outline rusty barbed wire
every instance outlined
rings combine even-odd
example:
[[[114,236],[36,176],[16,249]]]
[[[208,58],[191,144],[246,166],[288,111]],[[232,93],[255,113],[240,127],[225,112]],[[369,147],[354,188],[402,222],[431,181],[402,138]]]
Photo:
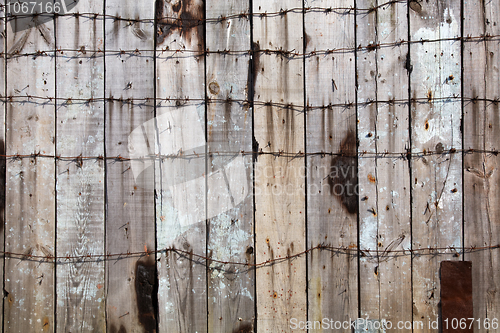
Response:
[[[177,159],[211,158],[215,156],[235,156],[239,154],[250,156],[256,155],[260,156],[267,155],[278,157],[297,158],[315,156],[323,157],[330,156],[335,156],[355,158],[393,158],[407,160],[413,158],[420,158],[425,156],[438,155],[469,154],[485,154],[494,156],[498,156],[499,150],[465,149],[460,149],[452,148],[441,151],[435,151],[427,150],[415,152],[408,151],[404,152],[375,152],[361,151],[354,155],[341,152],[307,152],[309,153],[299,152],[293,153],[281,151],[239,151],[227,152],[211,151],[206,154],[204,152],[187,154],[182,153],[166,155],[156,154],[147,155],[143,157],[137,158],[118,156],[105,156],[101,155],[97,156],[64,156],[38,153],[24,154],[0,154],[0,158],[7,160],[34,159],[41,158],[52,159],[56,161],[64,161],[75,162],[82,166],[83,161],[94,160],[101,160],[121,162],[130,161],[143,161]]]
[[[349,108],[360,107],[379,104],[407,106],[409,104],[426,104],[439,102],[446,103],[451,103],[464,102],[468,103],[487,102],[496,105],[500,102],[500,97],[493,98],[463,97],[458,95],[442,97],[427,97],[381,100],[370,99],[363,101],[351,101],[343,103],[332,103],[325,105],[295,105],[292,103],[252,100],[247,99],[217,98],[212,98],[208,96],[205,98],[194,98],[186,97],[174,98],[170,97],[160,98],[148,97],[140,98],[122,97],[118,98],[114,97],[97,97],[87,98],[61,97],[39,96],[26,94],[24,95],[12,95],[0,97],[0,102],[9,103],[18,103],[22,104],[31,103],[43,105],[47,105],[51,102],[57,103],[57,107],[63,107],[79,103],[86,105],[99,102],[117,102],[125,104],[133,105],[154,107],[154,104],[146,105],[155,102],[156,107],[181,107],[186,105],[190,102],[211,104],[234,103],[240,104],[244,107],[257,106],[263,106],[294,110],[298,112],[306,112],[314,110],[324,110],[334,108]],[[161,106],[162,102],[175,102],[175,105]],[[38,103],[32,100],[41,100],[45,102]]]
[[[218,268],[209,266],[214,263],[225,265],[245,266],[255,268],[264,267],[288,261],[300,257],[317,250],[328,251],[333,252],[334,255],[340,255],[359,256],[363,258],[374,258],[385,259],[393,257],[429,255],[451,255],[458,257],[461,255],[482,251],[500,249],[500,245],[484,246],[479,247],[473,246],[461,249],[453,246],[439,247],[432,247],[409,249],[388,249],[384,250],[358,249],[355,245],[338,247],[321,244],[295,254],[271,259],[257,263],[232,261],[226,260],[215,259],[210,256],[195,253],[173,247],[168,247],[162,249],[120,253],[72,255],[54,256],[49,254],[43,255],[36,255],[29,253],[18,253],[6,251],[0,251],[0,255],[4,256],[8,259],[15,259],[27,261],[31,261],[50,262],[60,264],[74,262],[96,262],[116,260],[121,260],[126,258],[141,257],[157,254],[164,254],[175,253],[184,257],[196,258],[203,260],[205,265],[211,269],[216,269]]]
[[[223,16],[208,18],[184,18],[165,16],[159,16],[155,18],[158,20],[167,20],[173,23],[179,21],[192,22],[196,22],[200,25],[204,23],[219,23],[231,19],[238,19],[254,17],[269,17],[282,16],[291,13],[306,14],[312,12],[334,13],[341,15],[354,15],[357,13],[370,13],[380,8],[396,4],[406,4],[408,0],[392,0],[370,8],[348,7],[321,7],[317,6],[301,7],[294,7],[272,12],[242,12]],[[139,19],[135,18],[125,18],[120,16],[93,12],[48,13],[12,14],[5,10],[8,5],[0,4],[0,10],[6,12],[6,20],[11,20],[18,18],[27,18],[37,16],[53,16],[57,17],[80,16],[96,19],[110,19],[135,23],[149,23],[154,24],[155,20],[154,18]]]
[[[326,55],[340,53],[353,53],[356,51],[372,51],[383,48],[392,47],[397,47],[414,44],[420,44],[442,42],[449,42],[460,41],[465,42],[500,41],[500,34],[494,35],[487,34],[478,36],[461,36],[433,39],[407,40],[402,39],[398,41],[383,43],[374,43],[349,47],[315,50],[303,53],[295,50],[271,49],[221,50],[214,50],[206,49],[202,50],[196,49],[173,49],[168,46],[156,49],[121,49],[117,50],[111,49],[86,49],[84,45],[78,49],[61,48],[46,50],[37,50],[33,52],[21,53],[18,51],[10,53],[8,52],[0,52],[0,57],[7,56],[7,59],[14,59],[20,57],[58,57],[57,54],[64,54],[64,52],[72,52],[84,54],[90,53],[89,58],[94,58],[98,55],[103,56],[121,55],[136,56],[146,56],[142,53],[152,53],[148,57],[162,59],[162,57],[154,54],[161,53],[174,53],[168,57],[174,57],[174,55],[188,53],[188,57],[196,57],[209,56],[210,54],[233,55],[252,55],[259,54],[275,55],[290,59],[303,57],[308,58],[315,56]],[[179,55],[174,58],[179,58]]]

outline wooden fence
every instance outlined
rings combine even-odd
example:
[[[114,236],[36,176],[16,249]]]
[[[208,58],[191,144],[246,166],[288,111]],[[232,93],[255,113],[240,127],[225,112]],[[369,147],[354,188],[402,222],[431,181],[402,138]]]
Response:
[[[4,299],[0,314],[4,332],[300,332],[310,322],[309,332],[351,332],[352,327],[317,327],[313,321],[348,322],[364,317],[392,323],[422,321],[424,326],[393,328],[397,332],[439,332],[429,323],[440,319],[440,261],[472,261],[474,318],[484,324],[474,332],[496,332],[483,323],[500,317],[499,209],[500,83],[500,1],[270,0],[81,0],[42,23],[39,15],[28,14],[30,28],[22,29],[21,16],[8,14],[2,0],[1,65],[1,149],[3,224],[0,238]]]

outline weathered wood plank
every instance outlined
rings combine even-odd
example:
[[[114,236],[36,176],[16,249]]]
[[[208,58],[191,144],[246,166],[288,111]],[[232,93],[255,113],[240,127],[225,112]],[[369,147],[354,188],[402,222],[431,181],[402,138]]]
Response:
[[[306,247],[305,230],[305,210],[304,137],[304,124],[303,101],[304,97],[303,70],[303,57],[293,55],[303,50],[303,17],[301,12],[286,12],[292,8],[302,8],[302,1],[294,0],[283,1],[279,3],[259,0],[253,2],[253,13],[283,12],[279,15],[254,15],[253,26],[254,68],[255,92],[254,99],[257,103],[254,109],[254,133],[258,150],[264,152],[284,152],[286,156],[259,155],[255,165],[255,210],[256,262],[278,259],[304,251]],[[264,332],[290,332],[303,331],[295,328],[290,322],[293,317],[298,321],[305,321],[307,309],[306,278],[306,263],[305,256],[277,263],[256,270],[257,330]],[[261,52],[266,49],[273,51],[283,51],[292,53],[277,54]],[[263,106],[262,102],[276,103]]]
[[[410,45],[410,56],[413,69],[411,76],[411,100],[412,152],[426,152],[419,156],[412,158],[411,167],[412,171],[412,248],[454,247],[459,250],[462,244],[462,159],[460,154],[448,153],[452,149],[461,149],[461,102],[459,98],[461,93],[461,50],[459,41],[426,41],[460,36],[461,24],[460,0],[448,0],[439,2],[410,2],[410,37],[412,41],[424,41]],[[424,321],[423,328],[414,328],[414,332],[437,332],[437,330],[429,327],[428,322],[438,320],[439,287],[439,263],[443,260],[459,259],[454,250],[448,250],[446,255],[415,255],[413,259],[412,273],[413,281],[413,321]]]
[[[206,255],[206,231],[206,129],[205,125],[206,113],[205,99],[204,32],[203,26],[204,6],[202,0],[182,1],[161,1],[157,2],[156,14],[157,24],[156,92],[157,96],[156,109],[157,114],[156,129],[158,133],[156,143],[156,153],[162,157],[155,167],[157,195],[156,205],[157,217],[157,248],[173,247],[199,255]],[[193,256],[174,252],[162,253],[158,263],[159,283],[159,323],[161,332],[207,332],[207,274],[205,261]]]
[[[5,251],[4,244],[5,222],[6,192],[6,159],[0,156],[0,239],[0,249]],[[5,67],[6,53],[5,54],[6,44],[6,12],[3,7],[0,6],[0,51],[2,55],[0,58],[0,77],[4,78],[0,82],[0,96],[4,97],[6,94]],[[5,123],[6,107],[6,101],[2,98],[0,102],[0,155],[5,155],[6,151],[5,147],[6,131]],[[4,275],[4,258],[3,254],[0,258],[0,273],[2,277]],[[0,307],[0,321],[3,322],[4,310],[4,301]],[[2,278],[0,284],[3,289],[4,286],[4,279]],[[5,0],[0,1],[0,5],[5,5]]]
[[[411,206],[410,195],[411,191],[409,161],[402,157],[376,159],[377,206],[378,230],[377,248],[382,251],[378,257],[379,294],[381,319],[391,323],[408,322],[412,321],[411,252],[405,254],[388,252],[411,248],[411,227],[410,214]],[[410,149],[408,91],[410,69],[407,64],[408,46],[403,44],[395,47],[383,47],[377,50],[377,92],[376,149],[377,153],[391,152],[400,153]],[[377,43],[396,43],[402,40],[406,40],[408,35],[407,3],[397,2],[386,6],[379,7],[377,11]],[[407,325],[399,332],[411,332]],[[403,101],[400,103],[391,103],[395,100]],[[386,2],[379,0],[378,6]]]
[[[29,255],[55,256],[55,161],[50,158],[35,157],[10,160],[7,166],[6,187],[6,220],[5,227],[7,231],[5,247],[6,251],[26,254],[21,258],[8,258],[5,263],[5,287],[4,330],[9,332],[54,331],[54,260],[36,259],[29,259]],[[15,97],[8,101],[6,123],[6,154],[39,154],[55,155],[55,98],[54,21],[48,21],[47,23],[16,32],[11,24],[7,24],[7,95]],[[43,50],[47,53],[35,57],[24,53],[35,53]],[[37,96],[42,97],[32,99],[26,96]]]
[[[104,50],[103,39],[103,18],[85,15],[57,17],[56,22],[56,47],[62,49],[91,51],[63,51],[56,57],[56,76],[58,100],[56,117],[57,123],[56,154],[62,156],[104,156],[104,78],[104,53],[94,53],[93,50]],[[58,257],[73,256],[98,255],[104,253],[104,160],[95,159],[57,160],[57,252]],[[63,259],[57,264],[56,279],[57,332],[105,332],[105,298],[104,261],[88,260],[83,262],[72,259],[67,261]],[[82,0],[70,12],[75,13],[81,12],[103,14],[103,2],[99,0]],[[97,98],[102,100],[88,102],[71,99],[91,99]]]
[[[154,2],[139,2],[115,0],[107,0],[105,10],[106,15],[120,16],[123,20],[116,20],[110,17],[105,19],[106,77],[105,98],[115,98],[105,103],[106,120],[106,153],[108,157],[117,156],[138,158],[154,153],[153,146],[145,147],[131,133],[137,128],[147,127],[146,123],[154,118],[154,37]],[[130,161],[116,160],[108,160],[106,165],[107,179],[106,246],[107,253],[122,253],[155,250],[154,199],[154,180],[150,177],[141,177],[141,170]],[[157,324],[157,283],[154,255],[142,257],[125,256],[106,263],[107,281],[106,291],[107,323],[109,332],[155,332]],[[146,21],[134,22],[135,18]]]
[[[475,101],[466,100],[464,107],[464,149],[483,150],[498,150],[500,145],[498,134],[500,130],[499,108],[497,102],[500,97],[499,70],[500,45],[498,40],[466,40],[464,44],[463,58],[464,88],[464,97],[479,99]],[[497,156],[490,154],[473,153],[464,155],[464,248],[491,246],[497,245],[500,228],[498,221],[500,214],[498,203],[500,177],[498,170],[500,163]],[[485,317],[489,319],[500,318],[500,298],[498,282],[500,278],[500,257],[496,249],[481,251],[475,251],[464,257],[473,262],[473,294],[474,318],[480,319],[481,325],[475,323],[473,332],[489,332],[484,326]],[[467,1],[464,4],[464,36],[498,35],[500,31],[500,3],[496,1],[474,3]]]
[[[357,16],[356,47],[357,45],[358,107],[357,113],[358,125],[358,137],[359,145],[358,150],[361,155],[358,159],[359,203],[359,244],[360,250],[377,250],[378,226],[377,169],[377,162],[372,155],[362,155],[366,153],[373,154],[377,152],[377,142],[376,138],[377,124],[377,73],[377,49],[373,47],[377,42],[377,10],[366,13],[366,10],[360,10]],[[361,317],[376,320],[381,320],[379,278],[377,253],[368,253],[360,257],[359,265],[360,305],[359,303]],[[377,7],[377,0],[362,0],[357,2],[358,7],[364,9]]]
[[[411,257],[398,255],[392,251],[410,248],[410,175],[408,162],[402,158],[377,158],[360,156],[360,168],[361,214],[364,218],[360,220],[360,248],[377,251],[361,258],[362,265],[360,270],[361,298],[361,312],[363,317],[368,315],[372,318],[394,323],[412,320],[411,286]],[[358,102],[363,103],[375,102],[368,105],[360,104],[358,117],[360,125],[359,130],[360,152],[368,152],[378,154],[403,152],[410,147],[409,126],[408,90],[407,45],[376,48],[377,44],[395,43],[406,39],[408,34],[407,15],[407,7],[405,3],[396,3],[385,5],[383,1],[364,3],[365,8],[380,6],[372,13],[368,14],[371,19],[369,25],[359,24],[358,36],[361,40],[357,44],[365,47],[359,54],[358,60],[359,68],[363,74],[359,76]]]
[[[309,248],[321,245],[357,250],[357,216],[358,210],[356,140],[355,75],[355,64],[354,13],[346,11],[332,12],[313,11],[305,13],[306,53],[330,49],[338,49],[351,48],[350,52],[321,53],[306,58],[305,66],[306,92],[306,104],[312,108],[307,110],[307,129],[306,134],[307,154],[323,153],[343,153],[351,157],[324,156],[312,155],[307,157],[307,199],[308,238],[307,243]],[[358,294],[358,283],[357,276],[358,268],[356,252],[348,255],[324,250],[311,252],[308,258],[308,280],[309,321],[321,321],[326,318],[342,322],[357,318]],[[323,0],[309,2],[310,6],[326,8],[333,7],[354,7],[354,1],[350,0],[338,1]],[[315,332],[321,332],[321,329],[311,329]]]
[[[208,154],[207,161],[208,178],[207,183],[207,209],[208,227],[207,250],[213,260],[254,263],[252,176],[252,155],[241,155],[242,151],[248,152],[252,150],[252,110],[249,103],[231,102],[229,100],[247,100],[253,89],[250,80],[250,55],[244,52],[251,48],[249,16],[236,17],[241,13],[249,13],[249,2],[235,0],[227,2],[212,0],[206,2],[206,18],[237,16],[220,22],[208,22],[206,28],[206,48],[212,51],[242,51],[242,54],[211,54],[206,58],[207,72],[207,93],[209,98],[215,100],[207,105]],[[254,294],[255,270],[239,265],[212,263],[208,272],[208,332],[251,332],[254,325]]]

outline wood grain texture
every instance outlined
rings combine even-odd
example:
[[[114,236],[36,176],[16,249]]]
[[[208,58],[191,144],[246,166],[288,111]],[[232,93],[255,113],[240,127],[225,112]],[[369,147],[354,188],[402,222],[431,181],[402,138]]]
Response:
[[[162,157],[155,166],[157,195],[156,201],[157,223],[157,248],[174,247],[191,253],[206,255],[207,234],[206,221],[206,184],[207,180],[206,167],[206,107],[204,101],[205,97],[204,32],[204,6],[202,0],[180,1],[163,1],[157,1],[156,15],[157,25],[156,91],[157,97],[156,110],[157,114],[156,127],[157,134],[156,153]],[[159,282],[159,323],[161,332],[207,332],[207,277],[206,262],[190,255],[169,252],[161,254],[158,264]]]
[[[56,118],[57,133],[56,146],[56,154],[63,156],[104,156],[104,102],[91,102],[71,101],[77,98],[81,99],[104,98],[104,53],[66,51],[59,55],[56,59],[56,75],[58,100]],[[78,256],[90,254],[97,255],[105,253],[104,222],[104,172],[105,166],[103,160],[77,160],[70,161],[57,161],[57,256]],[[105,297],[104,260],[92,260],[84,262],[60,260],[56,270],[57,284],[56,294],[57,318],[57,332],[105,332]],[[103,18],[76,17],[60,17],[56,18],[57,47],[62,49],[83,50],[104,50]],[[71,12],[86,12],[103,13],[103,2],[99,0],[82,0]]]
[[[356,44],[358,48],[357,57],[358,97],[358,137],[359,145],[358,150],[360,154],[367,153],[373,154],[377,152],[377,106],[375,102],[377,98],[377,49],[367,48],[365,46],[377,44],[377,10],[369,12],[360,11],[357,16]],[[359,250],[376,250],[379,236],[377,182],[377,162],[375,158],[362,156],[358,158],[359,196]],[[380,320],[382,315],[380,311],[380,294],[378,265],[379,261],[376,253],[368,253],[361,255],[359,263],[360,313],[363,318],[369,317],[374,320]],[[358,8],[372,8],[377,6],[377,0],[363,0],[357,3]]]
[[[420,156],[413,158],[411,163],[412,173],[412,248],[450,247],[446,254],[436,256],[430,255],[414,255],[412,268],[413,286],[413,321],[424,321],[423,329],[415,329],[414,332],[438,332],[430,327],[427,323],[438,319],[439,288],[439,262],[445,260],[461,259],[456,253],[462,245],[462,159],[460,154],[447,154],[452,149],[461,149],[461,101],[453,97],[461,97],[461,56],[460,43],[456,41],[440,41],[410,44],[411,64],[413,68],[411,75],[411,102],[412,152],[425,152]],[[460,1],[449,0],[440,2],[423,2],[410,4],[410,36],[413,41],[460,37],[461,23]]]
[[[228,100],[248,100],[252,92],[250,55],[244,52],[251,48],[250,37],[250,22],[248,17],[240,17],[206,24],[206,48],[212,51],[243,51],[243,54],[228,55],[222,54],[211,54],[206,58],[207,72],[206,82],[208,98],[218,100],[207,105],[208,156],[207,161],[208,178],[207,183],[208,254],[214,259],[224,261],[254,263],[254,256],[252,178],[252,156],[239,153],[252,150],[252,110],[249,103],[232,102]],[[253,332],[255,315],[254,310],[255,269],[243,266],[211,263],[208,272],[208,332]],[[219,2],[221,1],[206,1],[206,18],[227,17],[249,12],[249,2],[241,1]]]
[[[146,156],[154,152],[153,143],[146,147],[131,134],[137,128],[147,127],[147,122],[154,118],[154,52],[146,50],[154,50],[154,3],[113,0],[107,0],[105,10],[107,15],[120,16],[123,20],[115,20],[109,17],[105,21],[105,37],[106,59],[105,96],[116,100],[106,102],[105,107],[106,118],[105,139],[107,156],[140,157],[139,163],[147,163]],[[142,170],[130,161],[108,160],[106,165],[107,179],[106,253],[122,253],[153,250],[155,246],[154,195],[154,180],[151,176],[141,178]],[[154,255],[140,257],[127,257],[107,262],[106,272],[107,276],[106,294],[107,322],[109,332],[155,332],[157,324],[157,281]],[[127,21],[139,18],[152,20],[139,22]],[[139,99],[134,101],[126,100],[130,98]],[[125,53],[115,52],[123,49]]]
[[[500,180],[498,171],[499,165],[498,155],[474,153],[464,155],[464,248],[491,246],[498,244],[497,236],[500,231],[498,219],[500,213],[497,202],[500,195],[498,184]],[[499,100],[500,90],[498,80],[499,70],[500,45],[497,40],[475,41],[465,40],[463,53],[464,97],[494,100]],[[476,251],[465,256],[466,260],[472,261],[474,318],[500,318],[500,305],[499,284],[499,256],[496,250]],[[500,142],[498,135],[500,124],[498,104],[479,100],[464,103],[464,149],[485,150],[497,150]],[[499,27],[500,3],[496,1],[473,3],[466,1],[464,5],[464,36],[496,35],[500,33]],[[473,332],[489,332],[483,325],[479,326],[476,322]]]
[[[356,139],[355,76],[355,52],[351,51],[316,55],[306,58],[305,66],[306,92],[306,104],[313,108],[307,110],[307,122],[306,141],[308,154],[323,153],[344,153],[350,157],[311,155],[307,157],[307,221],[308,237],[307,244],[309,248],[323,244],[329,246],[357,249],[357,216],[358,212]],[[357,254],[347,255],[324,250],[311,252],[308,258],[308,277],[309,321],[321,321],[325,318],[343,322],[357,317],[358,296],[357,263]],[[305,13],[306,53],[329,49],[354,48],[354,14],[343,11],[326,13],[319,11]],[[310,6],[325,7],[350,7],[355,5],[352,0],[342,1],[321,0],[308,2]],[[342,37],[338,38],[338,31],[343,31]],[[322,332],[322,329],[312,329],[313,332]],[[331,106],[340,104],[352,106]]]
[[[4,310],[4,330],[10,332],[54,332],[54,260],[28,260],[30,255],[55,256],[55,163],[53,159],[37,158],[10,160],[7,165],[6,188],[6,220],[5,227],[7,232],[5,247],[6,251],[26,254],[23,260],[10,258],[5,261]],[[44,154],[53,155],[55,151],[55,98],[54,22],[50,21],[44,24],[14,33],[11,24],[7,24],[7,95],[19,96],[9,101],[7,106],[6,127],[6,154]],[[53,100],[35,100],[20,96],[28,95],[50,97]],[[47,54],[36,57],[16,54],[21,53],[34,53],[45,50]]]
[[[0,239],[0,249],[4,250],[5,240],[4,236],[5,230],[5,218],[6,196],[6,158],[0,158]],[[5,75],[6,55],[5,51],[6,47],[6,14],[4,7],[0,7],[0,51],[2,55],[0,58],[0,76],[4,79],[0,81],[0,96],[6,96],[6,84]],[[5,119],[7,102],[3,99],[0,102],[0,155],[5,155],[6,150],[5,147],[6,134]],[[0,273],[3,277],[4,271],[4,265],[5,263],[3,255],[0,258]],[[0,308],[0,319],[3,323],[4,309],[4,301]],[[4,280],[2,277],[0,284],[3,289],[4,286]],[[5,5],[5,0],[0,1],[0,5]]]
[[[360,213],[363,217],[360,221],[360,248],[378,251],[362,258],[360,270],[361,300],[360,308],[363,317],[367,315],[371,317],[393,323],[408,321],[412,320],[411,285],[411,258],[407,256],[398,256],[387,251],[409,249],[411,245],[410,214],[410,177],[408,161],[402,158],[376,158],[360,156],[360,190],[361,194]],[[408,99],[408,76],[410,71],[407,64],[407,45],[400,45],[395,47],[367,48],[358,53],[358,67],[362,74],[358,78],[359,82],[358,103],[376,102],[366,105],[360,105],[358,117],[360,126],[358,133],[361,153],[403,152],[410,148],[409,127],[409,109],[407,103],[394,103],[389,101],[399,100],[404,101]],[[361,20],[358,31],[359,45],[365,46],[396,42],[406,39],[408,34],[407,15],[407,6],[403,2],[384,5],[384,1],[364,3],[363,8],[379,6],[377,10],[368,14],[370,25],[361,24],[364,15],[359,15]]]
[[[253,42],[254,54],[255,101],[281,103],[283,107],[268,105],[257,105],[254,110],[254,133],[258,150],[264,152],[283,152],[298,156],[290,157],[277,157],[270,155],[259,155],[255,165],[255,205],[256,262],[264,262],[271,259],[278,259],[304,251],[306,246],[305,231],[305,162],[302,154],[305,148],[304,141],[304,121],[303,104],[304,92],[303,75],[303,57],[292,55],[303,51],[303,18],[301,12],[286,12],[287,8],[302,8],[302,1],[292,0],[275,3],[259,0],[253,2],[253,12],[258,13],[286,11],[280,16],[255,15],[253,23]],[[302,321],[306,320],[307,302],[306,285],[306,261],[304,256],[295,259],[260,268],[256,272],[257,330],[263,332],[297,332],[289,323],[292,318]],[[274,50],[292,51],[290,55],[266,53],[261,50]]]

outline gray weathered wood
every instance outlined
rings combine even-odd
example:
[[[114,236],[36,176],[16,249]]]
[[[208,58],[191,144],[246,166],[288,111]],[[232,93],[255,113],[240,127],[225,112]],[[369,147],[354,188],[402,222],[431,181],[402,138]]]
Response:
[[[6,180],[6,218],[5,229],[9,231],[6,235],[5,249],[9,252],[26,254],[21,258],[10,258],[5,261],[4,310],[4,330],[9,332],[54,331],[54,264],[52,259],[29,259],[30,255],[54,257],[55,252],[55,161],[51,158],[34,157],[8,161]],[[50,21],[44,24],[14,33],[11,24],[7,24],[7,83],[7,94],[15,97],[8,101],[6,123],[6,151],[8,155],[21,154],[39,154],[55,155],[55,115],[54,22]],[[46,51],[46,55],[35,56],[23,54],[38,51]],[[26,96],[37,96],[41,98],[30,98]]]
[[[385,152],[403,152],[410,147],[409,126],[408,90],[407,45],[403,44],[392,47],[374,47],[379,44],[396,43],[407,38],[407,7],[405,3],[394,3],[381,6],[385,1],[364,3],[363,8],[379,7],[371,13],[359,15],[358,22],[368,15],[371,24],[359,24],[357,45],[364,47],[358,54],[359,83],[358,98],[360,105],[358,110],[360,151],[360,218],[360,248],[376,251],[362,257],[360,270],[361,300],[360,308],[363,317],[368,316],[394,323],[412,320],[411,285],[411,257],[389,252],[410,248],[410,175],[408,162],[402,157],[373,158],[373,156],[363,156],[363,152],[383,154]]]
[[[500,145],[498,134],[500,130],[499,109],[497,102],[500,96],[499,71],[500,46],[497,40],[464,40],[463,62],[464,80],[464,98],[478,98],[477,101],[466,100],[464,106],[464,149],[485,150],[498,150]],[[478,152],[464,155],[464,245],[466,249],[487,246],[494,246],[498,244],[498,235],[500,231],[498,221],[500,214],[498,200],[500,194],[498,185],[500,181],[498,156]],[[483,324],[485,318],[493,319],[500,317],[500,296],[498,292],[499,270],[499,258],[498,249],[475,251],[465,256],[466,260],[472,261],[474,318],[481,318],[481,324]],[[498,35],[500,31],[500,2],[494,1],[477,3],[466,1],[464,5],[464,36]],[[475,324],[473,332],[488,332],[484,325]]]
[[[157,47],[156,70],[157,99],[156,106],[157,117],[156,126],[157,133],[156,152],[162,158],[155,166],[156,176],[157,248],[173,247],[199,255],[206,255],[206,171],[205,100],[204,31],[203,27],[204,7],[201,0],[191,1],[159,1],[157,5]],[[191,255],[173,252],[162,253],[158,263],[159,285],[159,325],[161,332],[207,332],[207,318],[206,265],[205,261]]]
[[[139,2],[115,0],[107,0],[105,11],[107,15],[118,16],[123,20],[116,20],[110,17],[105,19],[106,77],[105,98],[115,98],[105,103],[106,120],[105,139],[107,157],[115,156],[141,158],[154,152],[153,143],[148,147],[142,147],[142,141],[131,135],[135,128],[139,128],[155,117],[153,104],[154,90],[154,37],[154,2]],[[154,196],[154,180],[150,177],[141,178],[139,168],[130,161],[117,160],[107,160],[106,168],[107,176],[106,253],[123,253],[155,250]],[[138,257],[122,256],[106,263],[107,280],[106,291],[107,324],[109,332],[155,332],[157,324],[156,278],[155,257],[153,253],[148,256]],[[127,21],[137,19],[152,19],[139,22]]]
[[[303,17],[301,12],[286,12],[287,9],[302,7],[302,1],[289,0],[278,3],[259,0],[253,2],[253,13],[260,13],[285,11],[280,15],[255,15],[253,22],[253,39],[254,51],[262,51],[254,53],[254,76],[255,84],[254,133],[259,152],[284,152],[286,156],[259,155],[255,165],[255,206],[256,262],[278,259],[304,251],[306,247],[305,230],[305,202],[304,147],[303,78],[303,58],[295,55],[303,50]],[[295,318],[299,321],[306,321],[306,263],[305,256],[297,258],[257,269],[256,274],[257,327],[264,332],[299,331],[290,328],[290,319]],[[291,51],[290,55],[261,52],[266,49],[274,51]],[[262,102],[272,102],[276,105],[262,105]]]
[[[359,145],[358,150],[361,156],[358,160],[359,196],[359,244],[360,250],[377,250],[378,228],[377,174],[376,161],[371,155],[362,155],[366,153],[373,154],[377,152],[376,130],[377,126],[377,81],[377,50],[372,47],[368,48],[368,44],[372,46],[377,43],[377,10],[367,13],[365,9],[357,14],[357,35],[356,46],[359,48],[357,52],[358,100],[357,118],[358,122],[358,135]],[[363,318],[381,319],[380,304],[378,261],[377,253],[367,253],[362,255],[359,262],[360,304],[360,313]],[[362,9],[377,7],[377,0],[363,0],[357,2],[357,6]]]
[[[4,250],[5,217],[6,195],[6,159],[0,156],[0,239],[0,249]],[[0,7],[0,51],[2,55],[0,58],[0,77],[5,78],[5,61],[6,55],[5,51],[6,47],[6,16],[5,18],[6,13],[3,7]],[[0,102],[0,155],[5,155],[6,151],[5,146],[6,123],[5,122],[6,108],[7,102],[2,98]],[[4,97],[6,92],[6,83],[5,79],[0,81],[0,96]],[[4,271],[4,257],[0,256],[0,273],[3,277]],[[0,308],[0,319],[3,323],[4,309],[4,301]],[[2,288],[4,287],[4,279],[2,278],[0,283]],[[0,1],[0,5],[5,5],[5,0]]]
[[[412,321],[411,260],[410,252],[404,253],[390,252],[411,248],[410,194],[411,189],[409,163],[403,156],[394,158],[377,158],[376,163],[377,204],[378,232],[377,247],[381,252],[378,257],[379,291],[381,320],[393,323]],[[410,148],[409,125],[408,88],[410,70],[407,64],[408,47],[404,44],[393,47],[383,47],[377,50],[377,93],[376,148],[377,153],[392,152],[404,152]],[[377,11],[377,43],[395,43],[408,38],[407,3],[397,2],[389,5],[380,7]],[[401,103],[391,103],[390,100],[401,100]],[[407,329],[399,329],[400,332],[411,331]],[[379,0],[379,5],[386,2]]]
[[[252,110],[249,103],[232,102],[228,100],[247,100],[253,88],[250,79],[250,55],[246,52],[251,48],[250,37],[250,22],[248,17],[238,17],[239,13],[249,13],[249,2],[239,1],[223,2],[212,0],[206,2],[206,18],[214,18],[236,16],[236,18],[207,23],[206,48],[212,51],[243,51],[242,54],[211,54],[206,58],[207,70],[207,93],[212,102],[207,105],[208,156],[207,161],[208,178],[207,185],[208,252],[213,260],[254,263],[252,176],[252,155],[240,153],[252,151]],[[207,276],[208,280],[208,332],[251,332],[254,322],[254,278],[255,270],[248,267],[229,264],[211,263]]]
[[[311,108],[307,110],[307,129],[306,133],[307,153],[312,154],[307,157],[308,237],[307,244],[310,249],[321,244],[334,247],[342,247],[355,251],[357,247],[357,221],[358,205],[356,192],[357,172],[356,143],[356,125],[355,90],[354,13],[345,11],[333,12],[314,11],[305,13],[306,53],[319,52],[318,54],[306,58],[305,66],[306,92],[306,103]],[[310,252],[308,263],[308,280],[309,321],[321,321],[325,318],[343,322],[357,317],[358,293],[357,269],[358,270],[356,251],[349,255],[326,250]],[[354,1],[350,0],[342,1],[323,0],[309,2],[311,6],[326,8],[331,7],[354,7]],[[350,48],[351,52],[338,52],[327,54],[320,52],[328,49],[343,49]],[[345,157],[314,155],[321,152],[329,154],[343,153],[351,157]],[[343,31],[343,36],[338,39],[338,31]]]
[[[443,260],[461,259],[459,255],[455,255],[462,245],[462,161],[461,154],[448,153],[452,149],[461,149],[461,103],[459,98],[461,93],[461,53],[459,41],[426,41],[460,36],[460,0],[449,0],[440,2],[410,2],[410,36],[412,41],[425,41],[410,45],[411,64],[413,68],[411,75],[411,102],[412,152],[423,152],[420,156],[412,158],[411,168],[412,176],[412,248],[425,248],[450,247],[446,254],[434,256],[421,254],[414,256],[412,269],[413,287],[413,321],[424,321],[424,329],[415,329],[414,332],[438,332],[428,326],[428,322],[438,320],[439,286],[439,262]]]
[[[61,49],[84,50],[89,51],[63,51],[56,57],[56,73],[58,101],[56,117],[57,123],[56,154],[62,156],[88,156],[95,157],[104,155],[104,77],[104,52],[96,53],[92,50],[104,50],[103,39],[103,18],[85,15],[58,17],[56,21],[57,47]],[[104,160],[94,159],[57,160],[57,256],[61,257],[70,256],[99,255],[104,253]],[[100,260],[88,260],[83,262],[74,259],[58,261],[56,274],[57,280],[56,298],[57,314],[57,332],[105,332],[105,298],[104,261]],[[71,11],[75,13],[84,12],[103,13],[103,2],[99,0],[83,0]],[[97,98],[102,100],[88,102],[71,99],[91,99]]]

